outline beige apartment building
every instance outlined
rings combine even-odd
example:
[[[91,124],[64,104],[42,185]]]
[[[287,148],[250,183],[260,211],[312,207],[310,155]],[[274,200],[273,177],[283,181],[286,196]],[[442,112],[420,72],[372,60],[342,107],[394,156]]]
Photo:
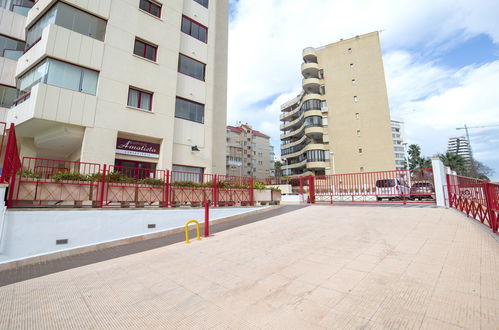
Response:
[[[394,150],[392,141],[390,116],[381,50],[378,31],[317,48],[306,48],[303,52],[303,63],[301,67],[303,91],[296,97],[281,106],[281,155],[283,159],[283,175],[322,174],[333,174],[388,170],[395,170]]]
[[[26,17],[12,12],[12,8],[2,8],[1,34],[11,35],[25,44],[17,61],[2,58],[2,86],[17,86],[19,97],[4,104],[6,120],[15,124],[21,156],[119,165],[152,169],[167,169],[224,174],[226,170],[224,148],[225,143],[228,33],[228,0],[63,0],[40,0],[35,3],[24,0],[0,0],[7,7],[16,2],[31,5],[23,13]],[[10,76],[4,83],[4,71]]]
[[[274,175],[274,150],[270,143],[270,137],[246,124],[240,124],[236,126],[227,126],[227,154],[226,159],[227,175],[236,176],[250,176],[258,178],[267,178]]]

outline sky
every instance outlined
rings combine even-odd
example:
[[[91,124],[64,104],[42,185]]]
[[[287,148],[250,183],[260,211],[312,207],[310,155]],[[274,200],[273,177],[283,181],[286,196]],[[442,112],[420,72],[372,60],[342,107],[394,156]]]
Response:
[[[448,137],[464,135],[464,131],[455,129],[466,125],[470,127],[498,125],[494,127],[469,129],[470,138],[475,158],[495,170],[494,177],[499,177],[499,23],[499,5],[496,0],[349,0],[230,0],[228,103],[228,125],[242,121],[271,136],[271,142],[279,154],[279,123],[280,105],[296,96],[301,90],[301,55],[304,48],[321,46],[374,31],[380,31],[386,81],[392,119],[404,120],[406,127],[406,142],[419,144],[425,157],[446,152]]]

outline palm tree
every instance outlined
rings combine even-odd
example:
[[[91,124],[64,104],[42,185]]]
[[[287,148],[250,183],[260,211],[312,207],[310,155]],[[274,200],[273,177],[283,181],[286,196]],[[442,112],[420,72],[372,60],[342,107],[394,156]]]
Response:
[[[444,154],[439,154],[438,156],[445,166],[447,166],[458,173],[458,174],[463,175],[467,173],[466,161],[462,156],[452,152],[447,152]]]

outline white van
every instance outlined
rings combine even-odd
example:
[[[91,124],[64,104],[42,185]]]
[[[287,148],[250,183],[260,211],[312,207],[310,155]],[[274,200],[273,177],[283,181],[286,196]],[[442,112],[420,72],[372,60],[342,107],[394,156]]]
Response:
[[[380,201],[384,198],[389,199],[387,200],[410,198],[410,189],[403,179],[380,179],[376,181],[376,195],[377,201]]]

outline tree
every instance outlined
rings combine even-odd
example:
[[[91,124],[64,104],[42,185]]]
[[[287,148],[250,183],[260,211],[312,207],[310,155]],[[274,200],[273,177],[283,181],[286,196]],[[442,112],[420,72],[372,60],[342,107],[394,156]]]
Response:
[[[444,154],[439,154],[438,156],[445,166],[452,168],[451,169],[451,170],[455,171],[460,175],[466,175],[468,171],[467,168],[467,164],[466,160],[462,156],[455,153],[449,151]]]
[[[473,171],[472,176],[482,180],[485,180],[490,181],[490,177],[494,174],[494,170],[482,163],[476,160],[474,160],[474,167]]]
[[[275,175],[276,177],[280,177],[281,175],[281,171],[282,163],[279,161],[275,161],[274,164],[275,171]]]
[[[409,160],[409,169],[430,168],[431,168],[431,159],[421,156],[421,148],[420,146],[415,144],[411,144],[408,148]]]

